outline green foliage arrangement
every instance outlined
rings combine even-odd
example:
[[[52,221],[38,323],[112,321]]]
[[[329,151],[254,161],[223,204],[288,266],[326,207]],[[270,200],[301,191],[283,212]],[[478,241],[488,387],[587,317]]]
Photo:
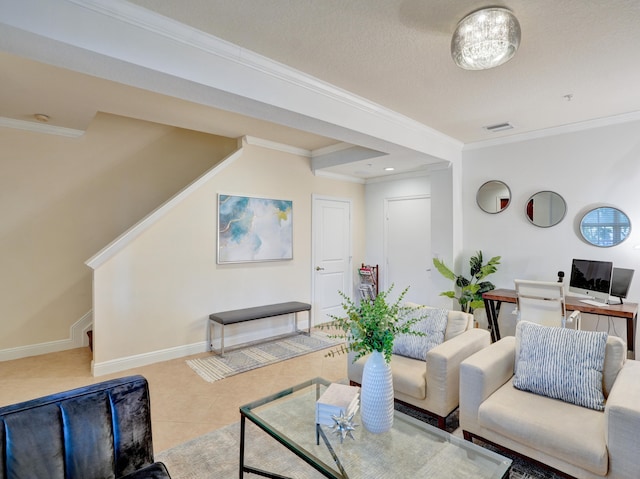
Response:
[[[419,308],[403,305],[403,301],[409,287],[405,288],[395,302],[389,304],[388,297],[394,286],[392,285],[388,290],[379,292],[374,299],[363,299],[358,305],[342,292],[338,292],[343,299],[342,306],[347,316],[331,316],[333,322],[322,325],[322,329],[339,329],[340,333],[331,335],[331,337],[343,339],[347,342],[335,350],[330,351],[327,355],[332,357],[337,354],[352,352],[356,353],[354,361],[361,357],[374,351],[382,352],[387,363],[391,360],[394,338],[400,334],[408,334],[425,337],[424,333],[412,330],[412,326],[426,316],[415,315],[409,318],[409,314]]]
[[[497,267],[500,263],[501,256],[492,257],[484,266],[482,252],[478,251],[475,255],[470,258],[470,279],[452,272],[441,260],[434,258],[433,263],[437,270],[446,278],[454,281],[456,286],[460,291],[460,295],[456,297],[456,291],[447,291],[439,294],[453,299],[457,299],[462,311],[472,313],[474,309],[483,307],[484,303],[482,298],[482,294],[495,288],[494,284],[489,281],[481,281],[487,276],[497,271]]]

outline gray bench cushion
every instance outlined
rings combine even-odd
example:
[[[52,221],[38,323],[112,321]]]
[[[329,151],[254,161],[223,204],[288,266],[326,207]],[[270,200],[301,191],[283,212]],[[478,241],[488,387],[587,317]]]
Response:
[[[287,302],[276,304],[233,310],[210,314],[209,319],[224,325],[254,320],[264,318],[283,315],[296,312],[307,311],[311,309],[311,304],[300,302]]]

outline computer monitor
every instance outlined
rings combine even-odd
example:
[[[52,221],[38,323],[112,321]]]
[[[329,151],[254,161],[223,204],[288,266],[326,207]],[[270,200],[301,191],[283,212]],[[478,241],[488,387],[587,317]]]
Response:
[[[627,297],[630,286],[634,273],[633,269],[618,268],[614,267],[612,275],[610,295],[619,298],[622,304],[622,299]]]
[[[595,300],[604,303],[608,303],[611,286],[611,281],[613,270],[613,262],[577,259],[573,259],[572,264],[569,287],[570,292],[586,295]]]

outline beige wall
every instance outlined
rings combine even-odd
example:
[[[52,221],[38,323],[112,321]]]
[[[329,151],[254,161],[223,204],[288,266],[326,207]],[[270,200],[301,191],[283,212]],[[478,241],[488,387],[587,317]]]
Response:
[[[125,248],[96,269],[94,293],[94,370],[109,371],[119,369],[115,363],[161,351],[180,350],[192,345],[204,351],[208,316],[212,312],[291,300],[311,302],[312,194],[352,199],[353,204],[354,264],[360,264],[364,257],[364,185],[313,176],[309,159],[256,146],[245,146],[239,158],[182,201]],[[294,260],[287,261],[225,265],[216,264],[216,202],[218,193],[288,199],[293,201],[294,243]],[[253,331],[262,328],[269,334],[270,322],[250,323]],[[242,333],[231,330],[224,336]]]
[[[0,127],[0,290],[0,351],[66,339],[70,334],[70,326],[92,309],[91,285],[93,272],[83,262],[236,148],[236,140],[105,114],[98,114],[84,135],[74,139]]]

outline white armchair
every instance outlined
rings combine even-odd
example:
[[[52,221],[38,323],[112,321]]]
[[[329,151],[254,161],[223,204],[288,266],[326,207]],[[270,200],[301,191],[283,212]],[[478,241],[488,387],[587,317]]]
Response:
[[[458,407],[459,399],[459,366],[462,361],[476,352],[490,345],[491,339],[488,331],[474,328],[473,316],[464,312],[449,310],[447,317],[447,325],[443,342],[429,351],[424,361],[394,354],[390,364],[392,370],[394,389],[394,397],[396,401],[425,412],[437,418],[439,428],[444,429],[446,417]],[[366,356],[354,362],[355,353],[348,353],[348,378],[352,384],[361,385]],[[415,304],[407,303],[412,306],[421,306]]]
[[[535,460],[570,477],[589,479],[607,478],[626,479],[638,476],[637,434],[640,429],[640,361],[626,360],[626,346],[620,338],[609,336],[606,342],[602,379],[602,390],[606,400],[603,411],[596,410],[528,391],[517,389],[514,385],[514,374],[518,348],[515,336],[505,337],[464,361],[460,369],[460,425],[466,440],[477,439],[494,444]]]

